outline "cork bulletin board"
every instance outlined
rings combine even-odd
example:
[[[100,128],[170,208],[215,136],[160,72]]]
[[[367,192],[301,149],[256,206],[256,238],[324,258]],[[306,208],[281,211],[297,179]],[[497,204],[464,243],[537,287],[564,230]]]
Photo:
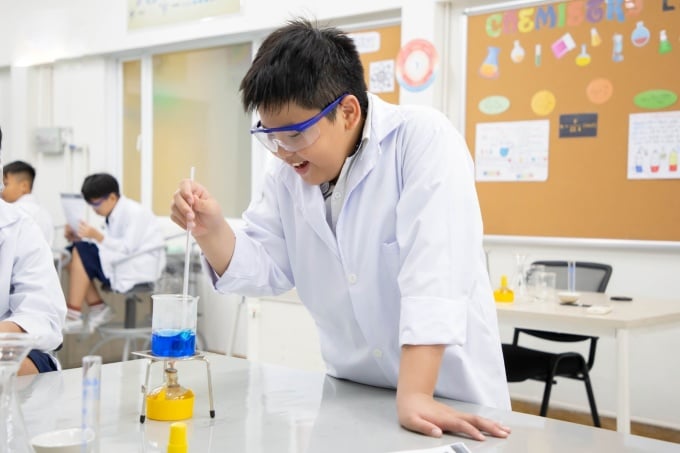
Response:
[[[351,35],[355,41],[364,70],[364,76],[368,90],[388,102],[395,104],[399,103],[400,86],[397,82],[395,74],[395,61],[401,45],[401,25],[390,25],[376,28],[352,31]]]
[[[486,234],[680,241],[680,170],[678,164],[680,145],[680,0],[643,1],[639,0],[584,0],[537,4],[478,14],[467,14],[466,96],[466,138],[476,162],[477,185]],[[525,164],[535,160],[534,168]]]

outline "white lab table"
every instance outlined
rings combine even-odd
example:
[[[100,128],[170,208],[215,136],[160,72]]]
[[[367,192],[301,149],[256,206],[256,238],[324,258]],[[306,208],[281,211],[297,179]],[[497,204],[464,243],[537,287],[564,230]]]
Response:
[[[603,315],[592,314],[587,311],[587,307],[563,305],[557,302],[530,302],[496,303],[499,321],[515,327],[615,338],[617,347],[617,431],[630,434],[630,390],[629,339],[631,333],[642,333],[649,329],[680,324],[680,300],[666,301],[637,298],[629,302],[611,301],[607,294],[583,292],[578,303],[586,305],[610,305],[613,311]]]
[[[188,422],[189,452],[290,453],[314,452],[333,453],[389,452],[407,449],[423,449],[463,441],[474,452],[549,452],[559,453],[616,451],[621,452],[678,452],[679,445],[526,414],[502,411],[449,400],[441,400],[458,409],[501,421],[513,429],[513,433],[507,440],[488,437],[483,443],[448,434],[438,440],[404,430],[398,424],[393,390],[374,388],[331,378],[319,372],[303,371],[210,354],[216,418],[210,419],[205,365],[197,361],[177,362],[179,381],[196,392],[194,415]],[[141,390],[147,360],[128,361],[102,366],[101,431],[101,452],[165,452],[170,423],[148,420],[142,425],[139,421]],[[33,435],[50,430],[79,426],[81,407],[81,369],[73,369],[31,377],[20,377],[17,382],[28,430]],[[162,365],[158,362],[152,366],[151,384],[155,386],[161,383]]]

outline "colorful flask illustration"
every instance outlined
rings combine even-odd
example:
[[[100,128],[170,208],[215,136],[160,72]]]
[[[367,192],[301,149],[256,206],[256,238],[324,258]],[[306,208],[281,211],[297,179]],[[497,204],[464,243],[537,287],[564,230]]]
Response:
[[[535,47],[535,56],[534,58],[535,66],[540,66],[541,64],[541,44],[536,44]]]
[[[635,172],[638,173],[642,173],[643,171],[643,158],[642,153],[639,149],[636,154],[635,161]]]
[[[499,74],[498,57],[500,50],[501,49],[497,47],[489,46],[487,55],[479,70],[480,76],[489,79],[493,79],[498,78]]]
[[[650,158],[650,171],[653,173],[658,173],[658,172],[660,168],[660,161],[658,152],[655,149],[652,154]]]
[[[525,51],[518,40],[515,40],[514,43],[513,48],[511,52],[511,60],[516,63],[520,63],[524,59],[525,55]]]
[[[613,49],[612,60],[615,62],[620,62],[624,60],[623,51],[623,36],[620,34],[613,34]]]
[[[586,48],[586,44],[581,45],[581,51],[579,55],[576,57],[575,61],[577,66],[583,67],[588,65],[591,61],[591,56],[587,53]]]
[[[660,30],[660,35],[659,48],[658,50],[659,54],[663,54],[668,53],[672,50],[672,46],[670,42],[668,40],[666,30]]]
[[[637,47],[642,47],[648,43],[650,39],[650,33],[648,29],[644,25],[642,21],[638,21],[635,28],[631,34],[631,40],[633,45]]]
[[[602,43],[602,39],[597,30],[593,27],[590,32],[591,38],[591,45],[592,47],[596,47],[598,46]]]
[[[669,171],[672,172],[677,172],[678,166],[678,153],[676,149],[673,149],[669,154]]]

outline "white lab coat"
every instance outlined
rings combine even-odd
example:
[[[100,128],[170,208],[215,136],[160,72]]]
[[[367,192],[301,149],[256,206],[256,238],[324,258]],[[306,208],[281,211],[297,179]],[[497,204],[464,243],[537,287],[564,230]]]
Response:
[[[52,247],[54,235],[54,225],[51,217],[47,210],[39,204],[36,198],[31,192],[18,198],[14,203],[14,204],[28,214],[40,228],[49,246]]]
[[[318,327],[322,352],[330,375],[371,385],[395,388],[397,384],[401,345],[447,344],[435,391],[436,395],[509,410],[510,406],[496,315],[482,244],[482,221],[474,184],[472,159],[462,137],[442,114],[429,108],[390,105],[369,94],[371,105],[368,128],[370,137],[348,177],[344,204],[337,221],[335,237],[327,223],[324,202],[318,186],[308,185],[280,160],[266,177],[262,193],[244,213],[245,229],[236,233],[235,253],[228,269],[219,279],[213,272],[214,285],[219,291],[258,296],[281,293],[295,286],[302,302],[310,311]]]
[[[62,330],[66,314],[66,304],[54,264],[51,250],[44,239],[40,230],[33,220],[15,206],[0,200],[0,320],[12,321],[29,333],[38,337],[35,349],[47,351],[53,350],[62,343]]]
[[[110,279],[112,288],[119,292],[123,292],[140,283],[154,282],[159,278],[166,263],[165,244],[160,224],[152,211],[144,207],[139,203],[126,197],[121,196],[108,217],[108,223],[104,228],[104,240],[98,244],[100,258],[104,274]],[[117,265],[114,273],[114,263],[129,257],[131,258]],[[140,256],[131,256],[141,252]]]

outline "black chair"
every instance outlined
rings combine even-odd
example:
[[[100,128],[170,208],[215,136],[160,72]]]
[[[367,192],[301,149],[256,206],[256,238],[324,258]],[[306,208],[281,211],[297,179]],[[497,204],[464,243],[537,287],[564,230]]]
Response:
[[[546,416],[552,387],[557,376],[584,381],[594,425],[600,427],[601,425],[595,401],[589,374],[594,362],[598,337],[516,328],[513,337],[513,344],[502,344],[506,373],[508,382],[520,382],[529,379],[545,382],[544,392],[540,410],[540,416]],[[576,289],[580,291],[604,292],[611,276],[612,266],[604,264],[585,262],[576,262]],[[518,344],[520,333],[550,341],[572,343],[589,341],[589,351],[587,361],[581,353],[573,352],[555,353],[522,347]],[[537,261],[533,263],[545,266],[547,272],[556,272],[556,288],[567,289],[567,261]]]

